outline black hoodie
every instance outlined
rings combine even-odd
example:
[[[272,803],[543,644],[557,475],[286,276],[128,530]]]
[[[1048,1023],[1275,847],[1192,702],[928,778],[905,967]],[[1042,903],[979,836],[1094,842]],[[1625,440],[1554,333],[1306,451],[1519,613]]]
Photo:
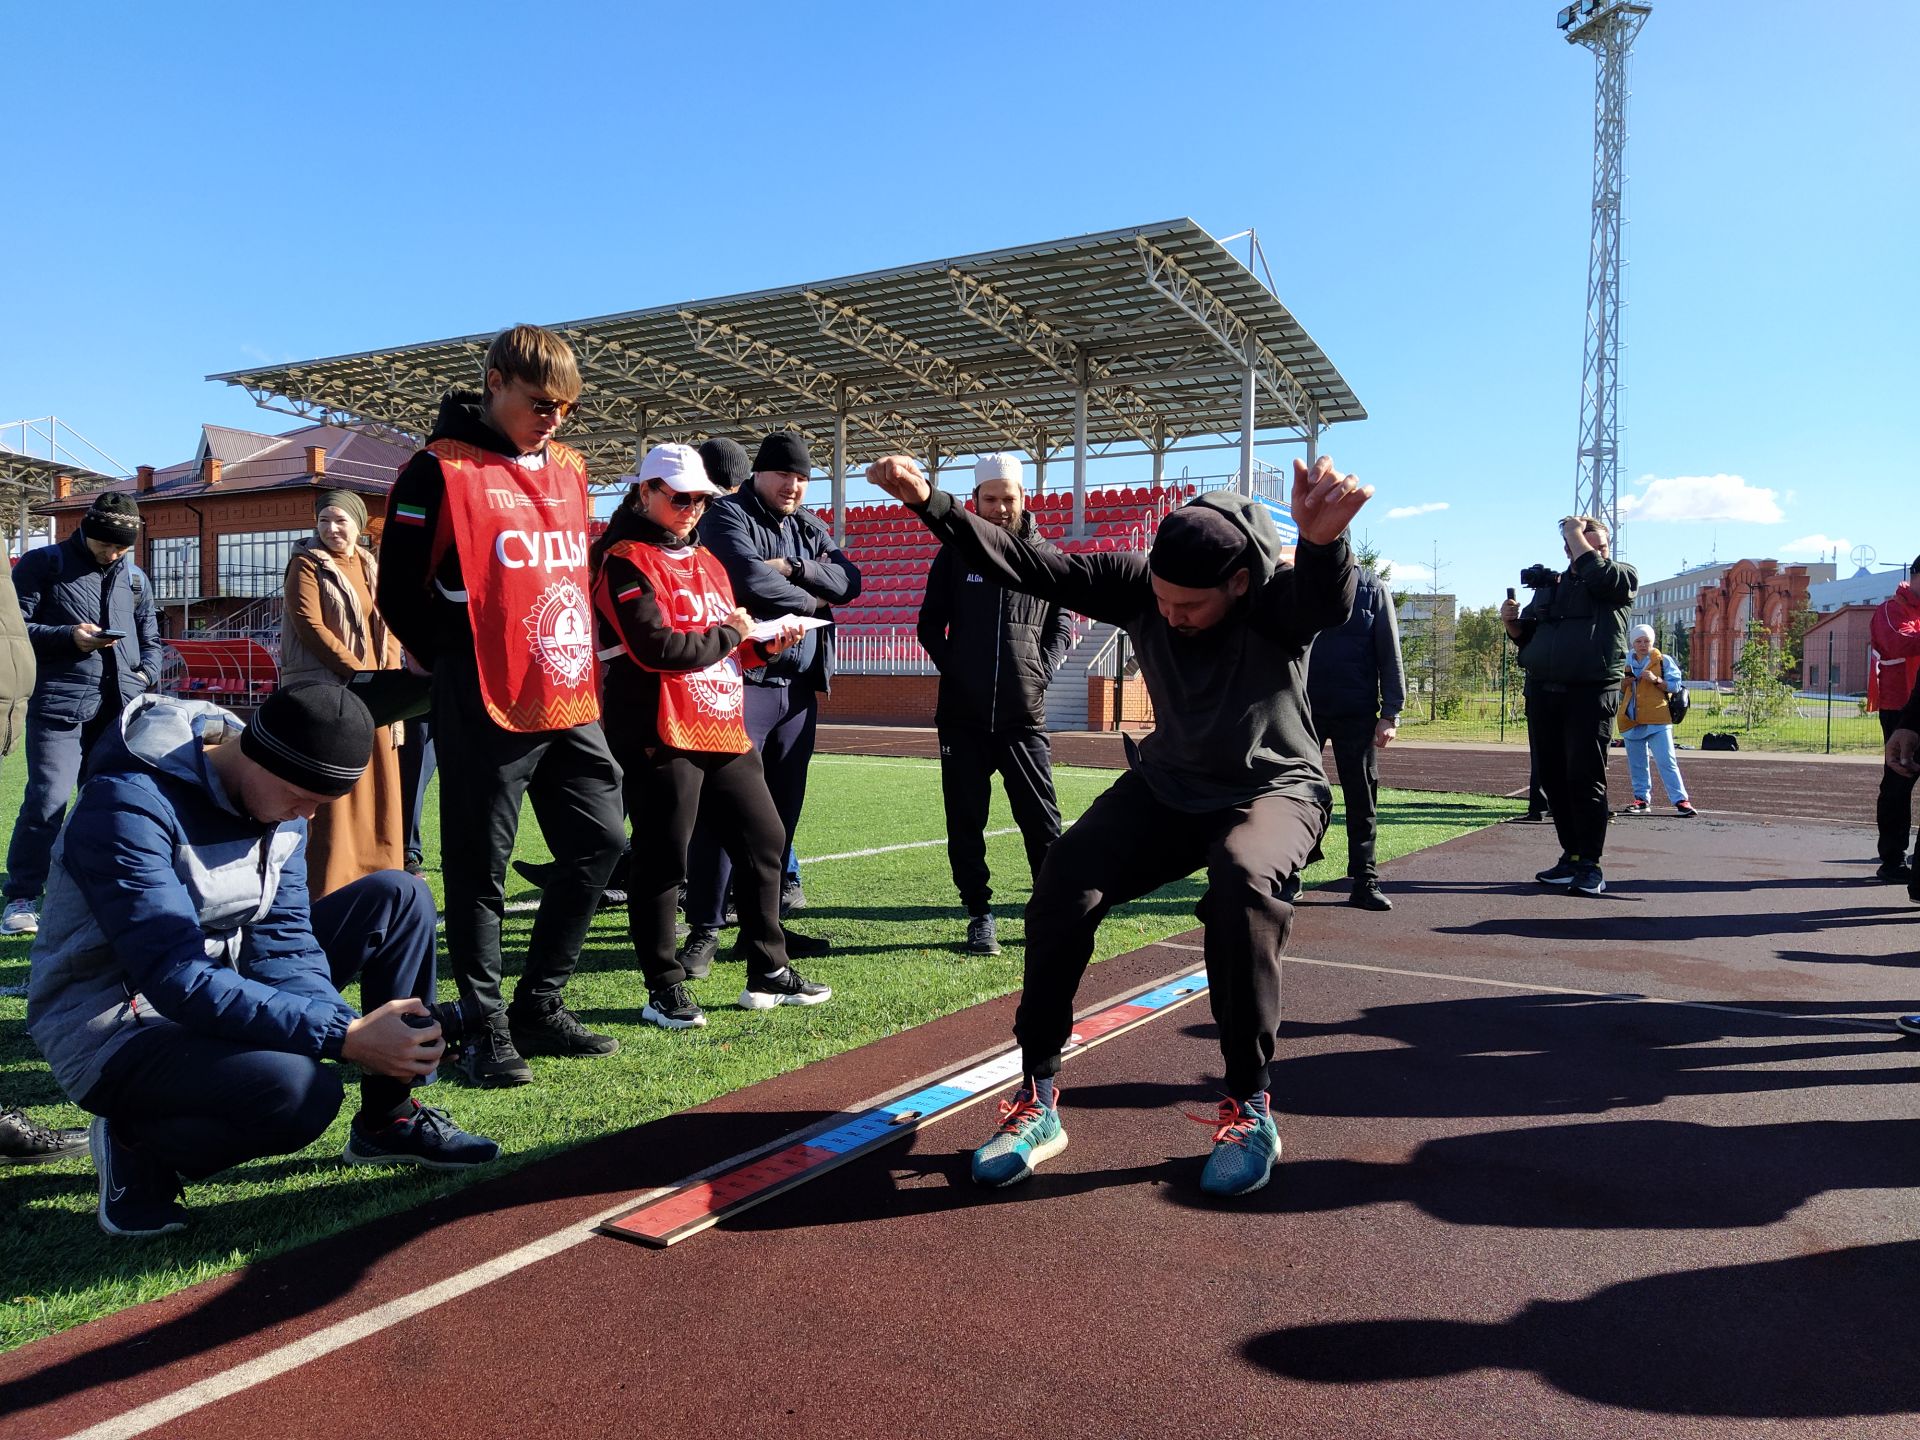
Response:
[[[443,649],[472,652],[472,635],[466,604],[446,599],[435,586],[458,593],[465,589],[456,547],[449,546],[436,571],[429,573],[432,545],[438,529],[445,490],[444,474],[438,458],[425,449],[416,453],[397,477],[388,501],[389,518],[403,505],[418,506],[425,516],[422,526],[386,524],[380,549],[376,602],[390,630],[419,662],[430,669]],[[449,438],[511,458],[520,458],[512,443],[486,420],[479,392],[454,390],[445,395],[429,441]]]

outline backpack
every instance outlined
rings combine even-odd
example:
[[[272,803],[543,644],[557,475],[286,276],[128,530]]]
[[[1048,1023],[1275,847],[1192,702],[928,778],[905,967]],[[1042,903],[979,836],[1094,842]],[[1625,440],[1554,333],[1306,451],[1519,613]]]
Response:
[[[1672,724],[1677,725],[1684,721],[1690,707],[1690,694],[1684,687],[1667,693],[1667,700]]]
[[[1700,744],[1701,750],[1730,751],[1739,751],[1738,736],[1728,732],[1710,732],[1702,736]]]

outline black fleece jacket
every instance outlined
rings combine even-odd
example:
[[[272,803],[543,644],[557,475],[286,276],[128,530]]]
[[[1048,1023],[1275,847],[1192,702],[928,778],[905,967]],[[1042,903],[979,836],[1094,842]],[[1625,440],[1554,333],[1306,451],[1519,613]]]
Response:
[[[920,513],[931,531],[998,583],[1125,629],[1134,646],[1155,710],[1157,728],[1139,747],[1139,771],[1159,801],[1177,811],[1206,814],[1280,792],[1332,804],[1305,692],[1306,655],[1315,633],[1348,619],[1355,596],[1355,566],[1344,538],[1329,545],[1299,544],[1296,566],[1279,565],[1280,536],[1264,506],[1247,496],[1211,493],[1189,503],[1217,508],[1248,533],[1250,592],[1221,623],[1198,635],[1180,635],[1160,616],[1145,555],[1134,553],[1073,554],[1044,550],[968,512],[946,492],[935,490]]]

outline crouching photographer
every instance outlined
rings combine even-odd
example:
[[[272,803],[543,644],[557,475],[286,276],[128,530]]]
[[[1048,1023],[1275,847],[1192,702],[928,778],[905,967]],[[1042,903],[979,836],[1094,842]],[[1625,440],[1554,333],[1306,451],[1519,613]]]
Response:
[[[1563,851],[1557,863],[1535,877],[1544,884],[1588,895],[1600,895],[1605,887],[1600,865],[1608,826],[1607,755],[1625,667],[1629,612],[1638,585],[1634,568],[1609,557],[1609,531],[1598,518],[1570,516],[1559,522],[1569,568],[1561,572],[1535,565],[1522,572],[1521,582],[1534,593],[1523,609],[1511,589],[1499,612],[1509,635],[1519,645],[1518,662],[1524,670],[1529,742],[1535,772],[1550,807]]]

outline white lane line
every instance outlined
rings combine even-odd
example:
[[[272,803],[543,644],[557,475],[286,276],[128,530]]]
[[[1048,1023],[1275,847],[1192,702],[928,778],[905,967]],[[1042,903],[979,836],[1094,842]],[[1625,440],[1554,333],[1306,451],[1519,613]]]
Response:
[[[1285,963],[1334,968],[1543,994],[1558,994],[1615,1001],[1696,1008],[1776,1020],[1788,1018],[1842,1028],[1853,1028],[1879,1032],[1901,1033],[1891,1022],[1796,1014],[1788,1017],[1777,1011],[1723,1003],[1628,992],[1606,992],[1523,982],[1513,982],[1481,977],[1288,955],[1283,957]],[[1204,953],[1204,946],[1162,941],[1160,947]]]
[[[66,1440],[123,1440],[152,1431],[195,1410],[254,1387],[586,1241],[596,1237],[595,1225],[633,1208],[637,1198],[628,1195],[617,1204],[551,1234],[414,1293],[397,1298],[124,1413],[71,1434]],[[658,1186],[643,1199],[666,1192]]]

